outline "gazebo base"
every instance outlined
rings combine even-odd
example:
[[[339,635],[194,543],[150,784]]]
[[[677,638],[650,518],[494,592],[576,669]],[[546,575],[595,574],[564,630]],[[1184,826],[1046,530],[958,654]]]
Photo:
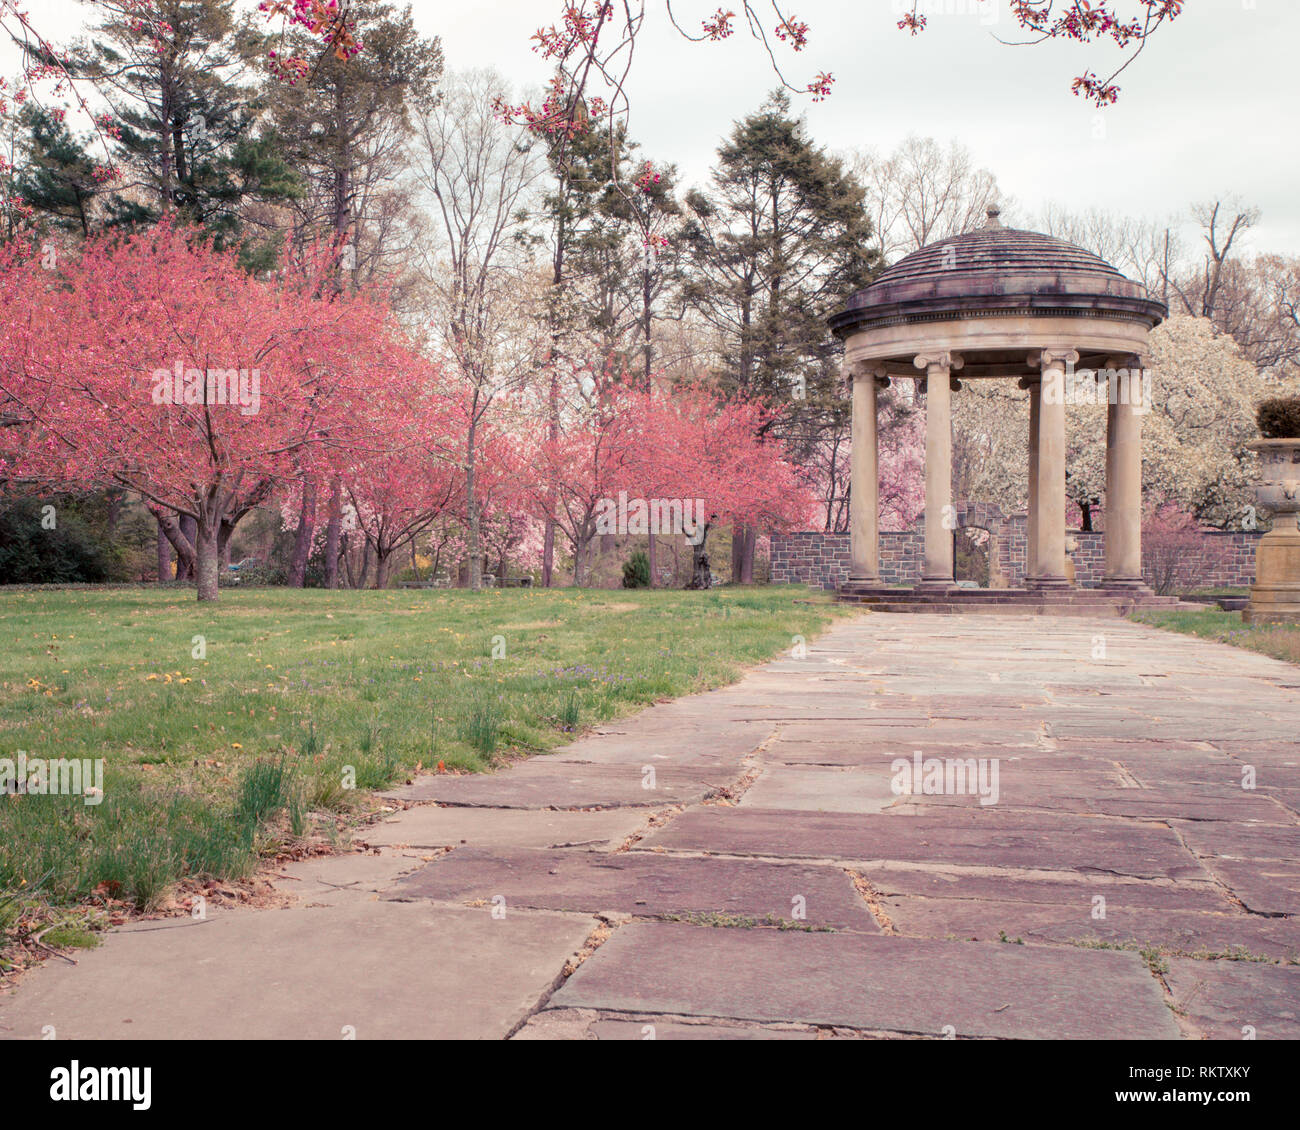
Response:
[[[850,582],[840,587],[839,600],[862,605],[875,612],[900,613],[1080,616],[1125,616],[1140,608],[1171,608],[1180,605],[1176,597],[1158,597],[1148,588],[1123,587],[1028,589],[914,588],[894,588]]]

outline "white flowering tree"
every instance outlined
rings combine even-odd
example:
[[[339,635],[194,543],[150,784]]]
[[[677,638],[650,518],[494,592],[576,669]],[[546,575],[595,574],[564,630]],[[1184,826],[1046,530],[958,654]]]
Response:
[[[1144,494],[1151,505],[1173,504],[1203,523],[1223,528],[1238,528],[1252,501],[1256,459],[1245,446],[1258,437],[1254,416],[1257,401],[1288,390],[1262,377],[1231,335],[1217,330],[1209,319],[1179,315],[1159,327],[1151,334],[1149,363],[1152,380],[1152,407],[1144,422]],[[1009,381],[969,381],[954,399],[954,455],[957,493],[968,499],[996,502],[1009,512],[1027,507],[1028,396]],[[1086,529],[1094,512],[1104,508],[1107,410],[1104,404],[1071,403],[1067,413],[1067,492],[1080,509]]]

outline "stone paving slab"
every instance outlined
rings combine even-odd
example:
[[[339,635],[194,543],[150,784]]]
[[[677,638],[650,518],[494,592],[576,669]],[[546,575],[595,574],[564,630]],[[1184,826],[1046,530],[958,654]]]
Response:
[[[54,1026],[58,1039],[305,1039],[338,1040],[350,1026],[358,1039],[504,1038],[535,1007],[568,958],[581,949],[594,923],[587,916],[550,914],[516,915],[499,922],[483,911],[434,909],[422,904],[371,900],[325,908],[227,912],[202,922],[170,921],[113,932],[100,948],[79,953],[77,970],[48,965],[25,976],[19,995],[0,998],[0,1038],[38,1038],[45,1024]]]
[[[1300,860],[1300,825],[1275,823],[1244,823],[1193,822],[1175,819],[1172,823],[1182,835],[1191,849],[1199,855],[1250,860]]]
[[[1017,730],[999,728],[961,727],[939,731],[927,726],[882,725],[869,727],[856,727],[851,730],[834,729],[847,734],[851,733],[854,740],[879,747],[894,746],[909,752],[914,748],[922,748],[929,743],[951,749],[954,743],[966,746],[992,744],[1005,748],[1009,746],[1037,746],[1042,735],[1036,727]],[[825,743],[831,727],[824,723],[793,722],[781,725],[780,738],[789,743],[806,742]]]
[[[913,896],[929,899],[964,900],[988,900],[1005,903],[1045,903],[1091,910],[1094,896],[1103,895],[1109,908],[1191,910],[1225,914],[1235,908],[1214,882],[1135,881],[1103,877],[1065,877],[1055,873],[1006,872],[987,869],[981,873],[926,870],[893,866],[871,868],[865,876],[880,896]]]
[[[1169,971],[1164,975],[1177,1009],[1210,1039],[1240,1040],[1248,1036],[1258,1039],[1300,1040],[1300,966],[1284,966],[1242,961],[1188,961],[1174,958],[1169,961]]]
[[[879,813],[901,799],[894,793],[888,772],[853,770],[830,771],[782,766],[774,766],[766,769],[744,794],[739,804],[744,806],[792,811],[822,811],[852,813]]]
[[[1267,861],[1215,858],[1206,861],[1207,867],[1217,879],[1230,889],[1246,908],[1257,914],[1300,916],[1300,861]]]
[[[925,756],[953,756],[954,746],[950,741],[936,742],[924,737],[925,731],[918,731],[906,744],[869,742],[853,735],[817,742],[787,742],[782,735],[764,748],[762,760],[768,764],[844,767],[875,767],[887,770],[891,761],[899,757],[909,758],[918,750]],[[960,747],[961,755],[968,757],[998,757],[1005,760],[1037,752],[1027,747],[1015,747],[1013,751],[1002,745],[963,743]],[[1098,759],[1091,759],[1094,766],[1111,764]]]
[[[641,808],[586,811],[445,807],[428,804],[408,809],[397,816],[366,828],[359,837],[371,845],[405,845],[415,848],[438,848],[492,845],[501,849],[574,847],[602,851],[615,849],[647,824],[648,813]]]
[[[533,1016],[512,1038],[516,1040],[606,1040],[629,1041],[665,1040],[752,1041],[804,1041],[836,1038],[836,1031],[791,1025],[727,1024],[693,1021],[688,1018],[651,1015],[630,1019],[606,1016],[592,1010],[568,1009],[548,1009]]]
[[[776,726],[768,721],[740,722],[716,717],[702,702],[698,708],[700,717],[666,726],[656,726],[646,729],[630,723],[600,729],[563,748],[545,756],[548,761],[580,761],[638,765],[657,760],[666,760],[686,767],[704,764],[735,763],[765,742],[774,733]]]
[[[580,967],[551,1000],[552,1007],[792,1022],[941,1036],[950,1025],[958,1037],[1065,1039],[1176,1039],[1180,1031],[1157,986],[1136,954],[1059,948],[957,943],[865,935],[709,928],[673,924],[635,923],[622,927]]]
[[[596,913],[614,911],[639,916],[722,915],[762,921],[768,917],[802,925],[878,933],[879,928],[845,870],[827,866],[764,863],[747,860],[676,857],[644,852],[605,853],[542,851],[512,851],[464,848],[407,875],[389,889],[386,898],[455,901],[504,899],[508,914],[510,906]]]
[[[1286,815],[1292,819],[1300,818],[1300,788],[1274,788],[1261,785],[1260,792],[1282,806],[1286,811]]]
[[[656,766],[651,762],[625,765],[552,760],[542,757],[490,775],[441,775],[418,778],[414,784],[389,795],[408,802],[433,801],[453,805],[532,809],[561,809],[632,806],[657,806],[672,803],[697,803],[727,785],[742,771],[738,762],[715,770]],[[647,767],[654,767],[653,779],[644,771]]]
[[[1118,907],[1106,902],[1104,919],[1094,917],[1092,904],[1061,905],[902,897],[882,899],[882,909],[903,936],[956,939],[965,941],[1127,945],[1134,948],[1154,947],[1191,956],[1243,954],[1277,961],[1300,962],[1300,922],[1247,914]]]
[[[998,805],[999,809],[1032,809],[1081,814],[1091,814],[1152,820],[1182,819],[1200,821],[1252,821],[1270,823],[1286,816],[1286,812],[1265,795],[1238,792],[1234,795],[1209,797],[1179,790],[1131,789],[1102,788],[1088,794],[1076,779],[1067,780],[1053,787],[1041,780],[1023,779],[1007,781],[1005,777],[1000,781]],[[949,807],[977,807],[982,803],[978,795],[918,795],[908,797],[911,810],[923,812]]]
[[[335,905],[348,898],[369,898],[392,885],[403,875],[425,866],[432,856],[419,851],[391,850],[378,853],[364,852],[318,857],[286,863],[276,868],[273,877],[280,890],[307,905]]]
[[[650,834],[640,846],[739,855],[855,861],[885,860],[1110,873],[1132,877],[1205,879],[1209,876],[1166,826],[1095,817],[952,808],[937,816],[806,814],[796,823],[779,810],[716,807],[689,809],[665,829]]]

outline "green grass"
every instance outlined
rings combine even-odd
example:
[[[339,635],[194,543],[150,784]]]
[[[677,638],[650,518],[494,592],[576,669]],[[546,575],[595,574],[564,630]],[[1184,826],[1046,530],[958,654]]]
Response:
[[[242,878],[254,871],[259,857],[303,835],[337,835],[337,815],[356,807],[360,792],[388,785],[418,766],[481,771],[505,756],[546,751],[571,740],[574,733],[660,700],[733,682],[743,668],[790,649],[794,635],[810,638],[845,611],[795,588],[730,588],[708,593],[558,590],[359,592],[228,590],[217,607],[199,605],[183,591],[138,589],[0,590],[0,758],[105,758],[104,801],[86,806],[80,797],[0,796],[0,893],[49,874],[44,887],[55,904],[83,899],[101,883],[140,906],[153,905],[181,877]]]
[[[1241,612],[1226,612],[1216,609],[1201,611],[1154,611],[1135,614],[1132,619],[1137,622],[1172,631],[1225,643],[1255,651],[1293,663],[1300,663],[1300,628],[1286,626],[1250,625],[1244,624]]]

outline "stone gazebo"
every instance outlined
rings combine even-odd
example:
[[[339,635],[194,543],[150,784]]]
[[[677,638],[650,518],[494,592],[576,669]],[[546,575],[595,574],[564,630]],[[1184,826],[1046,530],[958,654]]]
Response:
[[[888,269],[829,320],[833,331],[845,341],[845,364],[853,382],[850,580],[840,595],[886,611],[993,611],[1012,603],[1039,612],[1123,612],[1156,599],[1142,581],[1141,425],[1144,358],[1150,330],[1167,317],[1167,308],[1097,255],[1045,234],[1004,228],[994,207],[982,229],[924,247]],[[1015,378],[1029,396],[1030,418],[1027,451],[1030,487],[1026,584],[1024,589],[978,590],[959,588],[955,583],[952,472],[952,397],[962,389],[961,380]],[[897,378],[916,380],[927,404],[924,569],[920,585],[908,591],[882,586],[879,563],[877,391]],[[1105,581],[1099,589],[1079,590],[1073,585],[1067,565],[1065,468],[1067,377],[1089,370],[1108,383]]]

